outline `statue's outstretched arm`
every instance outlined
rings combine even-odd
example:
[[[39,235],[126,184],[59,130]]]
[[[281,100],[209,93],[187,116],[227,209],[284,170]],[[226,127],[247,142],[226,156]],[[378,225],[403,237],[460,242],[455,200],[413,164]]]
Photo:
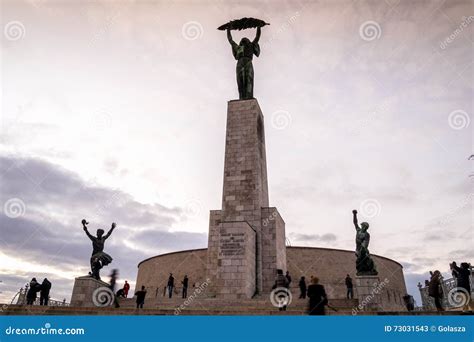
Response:
[[[89,238],[90,240],[94,241],[95,237],[91,235],[88,231],[86,226],[84,225],[83,224],[83,228],[86,234]]]
[[[254,44],[257,44],[259,41],[261,34],[261,28],[259,27],[258,26],[256,36],[254,40],[253,41]]]
[[[233,41],[230,29],[227,29],[227,37],[230,44],[232,45],[237,44]]]
[[[111,228],[104,237],[104,239],[107,239],[112,233],[116,226],[115,222],[114,224],[113,222]]]
[[[360,226],[358,224],[357,214],[357,210],[353,210],[353,222],[356,230],[359,230],[360,228]]]

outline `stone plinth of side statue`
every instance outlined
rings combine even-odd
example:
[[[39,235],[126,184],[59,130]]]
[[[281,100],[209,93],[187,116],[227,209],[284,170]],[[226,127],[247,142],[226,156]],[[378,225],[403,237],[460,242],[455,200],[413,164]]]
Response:
[[[356,287],[357,295],[359,303],[358,308],[361,311],[376,311],[380,310],[381,306],[381,293],[383,289],[384,285],[380,280],[377,275],[361,275],[356,277]]]
[[[108,292],[109,284],[101,280],[96,279],[90,276],[83,276],[75,278],[75,280],[71,300],[70,306],[81,307],[91,307],[102,306],[95,303],[99,303],[97,301],[97,294],[93,292],[100,288],[104,288],[104,292]]]

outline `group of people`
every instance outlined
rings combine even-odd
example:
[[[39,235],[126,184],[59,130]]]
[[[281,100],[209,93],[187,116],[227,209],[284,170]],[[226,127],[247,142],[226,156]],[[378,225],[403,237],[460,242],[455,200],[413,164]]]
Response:
[[[164,289],[163,297],[164,296],[166,295],[166,291],[168,291],[168,297],[171,299],[175,288],[175,278],[174,278],[172,273],[170,273],[167,284]],[[187,275],[186,274],[181,282],[182,286],[182,299],[187,298],[187,294],[189,283],[189,279]]]
[[[116,292],[116,296],[120,298],[126,298],[128,297],[128,293],[130,288],[130,286],[127,280],[125,280],[124,286]]]
[[[300,298],[305,299],[307,296],[309,299],[309,315],[325,315],[325,307],[329,306],[328,299],[325,289],[323,285],[319,284],[319,278],[311,275],[310,284],[308,287],[306,284],[306,280],[304,276],[302,276],[299,282],[300,294]],[[288,271],[284,275],[282,270],[278,268],[277,274],[273,288],[274,289],[283,287],[289,289],[292,279]],[[286,311],[287,304],[285,303],[278,309],[281,311]]]
[[[470,303],[471,288],[470,283],[470,274],[471,276],[470,264],[465,262],[461,263],[459,267],[456,262],[453,261],[450,265],[450,270],[451,268],[453,278],[456,280],[456,286],[458,289],[458,291],[465,291],[468,297],[465,305],[463,309],[469,309]],[[443,293],[442,280],[442,276],[440,270],[435,270],[434,272],[430,271],[430,281],[426,280],[425,284],[428,288],[428,295],[434,299],[435,306],[437,311],[444,311],[442,304]]]
[[[48,305],[49,299],[49,295],[52,285],[50,281],[46,277],[41,284],[37,282],[36,278],[32,278],[29,285],[26,295],[26,299],[27,305],[33,305],[37,298],[37,293],[40,292],[40,305]]]

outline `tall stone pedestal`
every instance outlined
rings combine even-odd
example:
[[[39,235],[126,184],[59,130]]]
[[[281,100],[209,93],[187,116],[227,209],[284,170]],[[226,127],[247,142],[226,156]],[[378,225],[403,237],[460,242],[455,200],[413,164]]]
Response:
[[[229,101],[228,104],[222,209],[211,211],[210,216],[207,275],[210,280],[209,293],[214,296],[231,299],[250,298],[256,294],[270,292],[274,281],[277,267],[286,271],[285,224],[276,208],[269,207],[264,126],[264,119],[257,99]]]
[[[378,276],[365,275],[367,276],[356,276],[356,288],[359,304],[357,308],[358,311],[377,311],[381,309],[381,296],[385,283],[380,281]]]
[[[83,307],[94,307],[96,306],[93,301],[93,294],[95,289],[102,287],[109,287],[109,284],[103,281],[95,279],[89,276],[84,276],[75,278],[75,280],[71,300],[70,306]]]

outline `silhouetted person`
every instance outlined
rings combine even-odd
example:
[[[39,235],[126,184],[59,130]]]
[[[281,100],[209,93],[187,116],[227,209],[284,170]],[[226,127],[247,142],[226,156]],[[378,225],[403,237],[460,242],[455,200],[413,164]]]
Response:
[[[182,283],[183,287],[182,294],[182,298],[187,298],[187,292],[189,280],[187,276],[188,275],[185,275],[183,280]]]
[[[403,298],[405,305],[408,311],[410,312],[414,310],[414,300],[412,295],[406,294]]]
[[[168,287],[169,298],[172,298],[172,295],[174,287],[174,278],[171,272],[170,275],[168,279],[167,287]]]
[[[119,289],[116,294],[116,297],[121,298],[126,298],[124,289],[122,288],[123,289]]]
[[[110,284],[109,286],[112,291],[115,292],[116,280],[117,282],[118,275],[118,271],[117,269],[113,269],[111,274],[110,277]]]
[[[283,272],[281,269],[277,269],[277,274],[274,285],[273,285],[272,289],[280,288],[284,288],[288,289],[289,287],[289,283],[287,278],[284,274],[283,276]],[[283,305],[279,307],[279,311],[286,311],[287,305]]]
[[[286,275],[286,277],[288,281],[288,288],[289,288],[292,281],[292,277],[290,276],[289,271],[287,271],[285,277]]]
[[[29,288],[26,296],[27,300],[27,305],[33,305],[37,297],[37,291],[38,293],[41,289],[41,285],[37,282],[36,278],[32,278],[32,279],[29,284]]]
[[[137,296],[136,303],[136,308],[143,308],[144,303],[146,294],[145,286],[142,286],[140,291],[137,291],[135,294],[136,298]]]
[[[460,267],[453,261],[450,265],[453,275],[457,282],[457,288],[466,290],[467,295],[470,296],[471,292],[470,279],[471,272],[469,264],[465,262],[461,263]],[[469,309],[470,303],[470,297],[468,297],[466,303],[465,307],[462,309]]]
[[[328,303],[327,295],[323,286],[319,284],[319,280],[316,276],[312,280],[312,284],[309,284],[307,294],[309,298],[309,315],[325,315],[325,307]]]
[[[125,283],[123,287],[124,293],[124,297],[126,298],[128,297],[128,293],[130,288],[129,282],[128,284],[127,280],[125,280]]]
[[[349,274],[347,274],[345,279],[345,283],[346,285],[347,291],[346,295],[347,299],[353,299],[353,283],[352,279]]]
[[[115,308],[119,308],[120,306],[119,302],[119,298],[125,298],[124,293],[123,287],[116,292],[114,299],[114,302]]]
[[[430,282],[429,283],[428,292],[429,296],[433,297],[435,302],[435,304],[437,311],[445,311],[442,307],[441,300],[443,296],[443,292],[441,284],[441,273],[437,270],[433,272],[430,272],[431,276]]]
[[[306,297],[307,287],[306,283],[305,278],[306,277],[302,276],[299,282],[300,294],[299,298],[305,299]]]
[[[453,262],[450,266],[457,281],[457,287],[463,288],[464,289],[469,293],[471,293],[470,281],[469,280],[471,272],[469,266],[469,264],[464,262],[460,266],[457,266],[456,262]]]
[[[49,282],[47,278],[44,278],[44,279],[41,285],[40,296],[40,305],[48,305],[49,297],[50,290],[52,285],[51,282]]]

